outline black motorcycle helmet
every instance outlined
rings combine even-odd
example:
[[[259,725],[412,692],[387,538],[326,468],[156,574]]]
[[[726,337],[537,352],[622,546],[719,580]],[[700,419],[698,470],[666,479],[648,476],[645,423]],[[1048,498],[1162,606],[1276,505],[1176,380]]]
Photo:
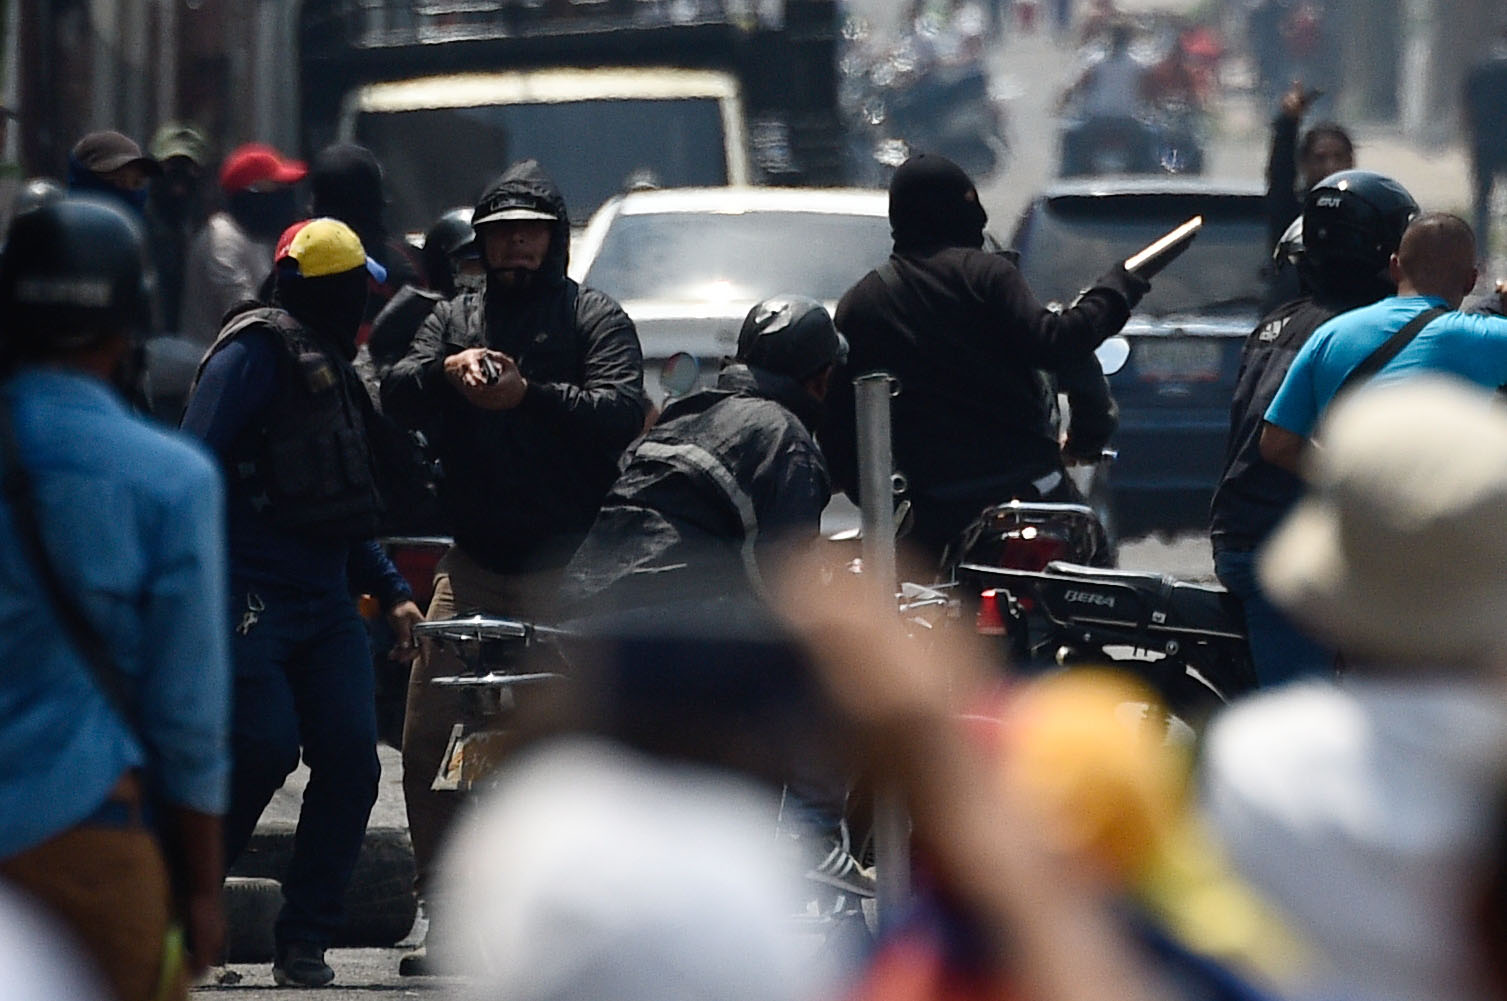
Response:
[[[802,296],[784,295],[766,299],[752,307],[741,326],[737,344],[736,361],[787,376],[798,381],[815,375],[830,365],[840,365],[846,360],[847,343],[837,331],[827,310],[817,301]]]
[[[470,222],[475,211],[470,207],[459,207],[450,210],[439,217],[425,234],[422,253],[424,266],[431,287],[449,297],[455,294],[454,270],[456,258],[480,256],[475,232]]]
[[[1306,196],[1302,215],[1303,277],[1320,287],[1386,277],[1387,265],[1410,221],[1420,213],[1417,203],[1402,185],[1386,175],[1364,170],[1345,170],[1329,176],[1314,186]]]
[[[140,225],[120,207],[96,196],[72,195],[40,205],[15,217],[0,257],[0,311],[4,316],[5,354],[10,358],[89,346],[110,333],[122,331],[135,339],[145,334],[151,321],[144,255],[145,241]]]

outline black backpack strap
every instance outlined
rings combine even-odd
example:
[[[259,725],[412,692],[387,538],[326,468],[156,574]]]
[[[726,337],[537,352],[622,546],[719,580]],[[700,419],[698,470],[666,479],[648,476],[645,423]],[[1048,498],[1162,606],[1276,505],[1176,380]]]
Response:
[[[1432,321],[1450,310],[1443,307],[1431,307],[1416,316],[1370,354],[1347,375],[1335,392],[1336,398],[1347,389],[1375,374],[1393,359]]]

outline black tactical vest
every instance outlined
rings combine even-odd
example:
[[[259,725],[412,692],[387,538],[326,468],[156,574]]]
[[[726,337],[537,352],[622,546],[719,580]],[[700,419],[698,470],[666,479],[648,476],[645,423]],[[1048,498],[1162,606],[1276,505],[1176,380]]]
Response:
[[[246,428],[232,445],[227,463],[229,480],[248,492],[253,508],[277,526],[299,533],[358,539],[371,537],[378,529],[382,505],[372,456],[367,439],[362,404],[355,394],[364,392],[355,371],[285,310],[258,307],[235,315],[222,331],[199,368],[223,346],[255,327],[272,330],[282,348],[276,393],[259,421]]]

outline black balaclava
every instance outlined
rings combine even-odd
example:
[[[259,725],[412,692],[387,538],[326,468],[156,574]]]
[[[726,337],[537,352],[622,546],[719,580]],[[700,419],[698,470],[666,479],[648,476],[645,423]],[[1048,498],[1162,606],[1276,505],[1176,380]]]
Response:
[[[233,219],[252,237],[261,240],[274,240],[290,225],[298,219],[296,193],[290,185],[263,192],[248,189],[232,193],[227,196],[227,210]]]
[[[197,207],[200,178],[199,168],[185,157],[175,156],[162,162],[162,174],[151,181],[148,199],[162,218],[177,222],[189,219],[193,216]]]
[[[383,216],[385,205],[382,170],[373,153],[359,144],[339,143],[323,148],[311,162],[309,175],[312,191],[312,217],[329,216],[344,222],[353,229],[371,253],[387,239]]]
[[[983,230],[988,220],[973,183],[959,166],[941,155],[922,153],[908,159],[896,170],[889,188],[889,214],[895,251],[901,253],[927,251],[950,246],[977,248],[983,245]]]
[[[311,330],[333,344],[348,361],[356,357],[358,331],[364,319],[368,284],[368,271],[363,267],[338,274],[311,278],[299,277],[293,270],[281,268],[275,271],[275,302]]]

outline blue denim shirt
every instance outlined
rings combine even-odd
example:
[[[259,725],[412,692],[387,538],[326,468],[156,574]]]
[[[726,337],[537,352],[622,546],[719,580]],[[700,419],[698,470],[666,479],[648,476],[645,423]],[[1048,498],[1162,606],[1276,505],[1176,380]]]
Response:
[[[186,436],[158,428],[133,414],[114,391],[98,379],[57,369],[27,368],[0,385],[0,403],[10,407],[23,458],[32,476],[44,540],[62,576],[110,644],[117,668],[131,680],[142,725],[151,737],[153,773],[166,800],[194,810],[219,814],[226,807],[228,774],[229,676],[223,493],[215,461]],[[0,499],[0,858],[10,857],[76,824],[95,810],[124,771],[144,764],[147,755],[96,684],[92,672],[68,638],[20,543],[12,510]]]

